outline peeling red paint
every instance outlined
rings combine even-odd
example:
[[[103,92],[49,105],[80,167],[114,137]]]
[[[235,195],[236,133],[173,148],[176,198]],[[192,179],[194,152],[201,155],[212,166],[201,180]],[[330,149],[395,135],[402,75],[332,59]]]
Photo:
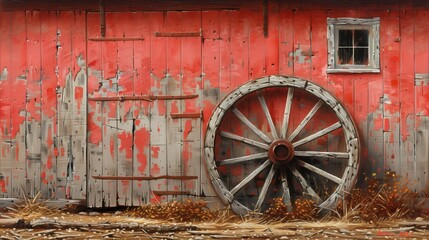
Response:
[[[149,144],[149,132],[146,128],[141,128],[135,131],[135,147],[137,150],[137,161],[139,165],[137,169],[139,173],[144,174],[146,170],[147,166],[147,157],[144,150]],[[135,123],[136,126],[140,126],[141,122],[140,120],[136,120]]]
[[[1,179],[0,180],[0,186],[2,193],[7,193],[6,185],[7,187],[7,185],[4,178],[3,178]]]
[[[161,196],[159,196],[155,194],[152,192],[152,198],[150,200],[151,203],[153,203],[157,204],[161,202]]]
[[[45,88],[46,93],[42,93],[43,99],[43,105],[42,103],[43,109],[43,115],[44,113],[46,117],[50,118],[55,116],[56,110],[56,96],[57,98],[55,86],[51,86],[53,87]]]
[[[159,174],[160,173],[160,169],[158,165],[159,164],[153,164],[152,168],[151,169],[151,175],[155,176]]]
[[[8,103],[7,101],[5,105],[4,103],[0,106],[10,106],[10,118],[11,116],[10,122],[12,126],[11,133],[11,137],[14,138],[20,130],[20,126],[21,126],[25,119],[25,117],[20,115],[20,111],[25,108],[25,103],[20,101],[22,101],[26,99],[26,88],[25,81],[14,81],[13,84],[12,89],[9,89],[9,91],[12,91],[13,96],[11,96],[13,100],[13,103]],[[40,120],[40,112],[34,115],[36,120]],[[31,112],[34,113],[36,112]]]
[[[383,120],[382,116],[380,116],[374,119],[374,129],[372,130],[376,130],[376,131],[384,129],[383,128],[383,124],[384,118]]]
[[[116,149],[114,148],[116,147],[115,144],[115,138],[116,137],[112,136],[111,135],[109,144],[110,148],[109,146],[110,151],[110,155],[112,158],[113,160],[114,158],[116,150],[115,152]]]
[[[50,154],[47,159],[46,165],[47,169],[51,169],[52,167],[52,157]]]
[[[75,95],[74,97],[76,101],[77,107],[77,109],[80,113],[82,105],[83,95],[84,92],[83,87],[75,87]]]
[[[20,145],[16,145],[15,148],[15,154],[16,158],[15,161],[19,161],[19,158],[18,158],[20,151]]]
[[[192,124],[192,120],[186,120],[184,130],[184,139],[186,140],[188,139],[188,135],[190,134],[193,129]]]
[[[158,158],[159,156],[160,147],[158,146],[153,146],[151,147],[152,153],[152,157],[154,158]]]
[[[177,113],[179,112],[177,104],[179,103],[177,101],[173,101],[172,103],[171,101],[170,107],[171,105],[170,113]]]
[[[101,134],[101,130],[100,126],[97,125],[96,121],[94,121],[95,112],[92,112],[88,113],[88,123],[89,141],[90,143],[97,144],[100,142],[101,142],[102,135]]]
[[[132,158],[133,140],[133,136],[132,134],[127,132],[123,132],[123,133],[118,134],[118,138],[120,141],[119,151],[125,151],[126,153],[126,158],[131,160]]]

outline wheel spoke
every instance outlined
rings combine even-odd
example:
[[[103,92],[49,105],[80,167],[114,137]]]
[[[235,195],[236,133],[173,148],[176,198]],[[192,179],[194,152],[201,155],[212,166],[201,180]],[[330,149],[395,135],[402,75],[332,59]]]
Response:
[[[292,212],[292,209],[291,198],[288,183],[287,179],[286,170],[287,169],[283,168],[281,170],[281,177],[283,192],[283,197],[282,195],[283,201],[283,203],[286,205],[288,212]]]
[[[293,97],[294,89],[295,88],[289,88],[288,91],[284,113],[284,116],[281,129],[281,138],[285,138],[286,136],[288,125],[289,124],[290,112]]]
[[[291,165],[290,164],[289,168],[294,175],[298,180],[304,189],[304,191],[308,194],[314,199],[316,203],[321,203],[322,201],[322,200],[309,184],[307,182],[300,172],[293,166]]]
[[[262,188],[257,202],[255,206],[255,211],[260,211],[261,209],[261,207],[264,202],[266,198],[267,193],[270,185],[275,174],[276,168],[277,167],[273,164],[267,176],[264,184]]]
[[[231,139],[243,142],[250,145],[255,146],[262,149],[267,150],[269,149],[269,145],[247,138],[234,134],[229,132],[221,131],[220,134],[222,136]]]
[[[348,159],[349,157],[349,153],[345,152],[329,152],[311,151],[295,151],[295,156],[308,157],[316,157],[331,158],[338,159],[336,158]]]
[[[265,114],[270,127],[271,132],[274,139],[278,139],[278,136],[277,131],[274,124],[270,113],[265,100],[264,96],[260,93],[259,92],[258,96],[261,106]]]
[[[232,110],[235,115],[247,126],[256,134],[267,143],[270,143],[272,140],[269,138],[260,130],[244,116],[238,109],[234,107],[233,110]]]
[[[319,109],[323,104],[323,100],[319,100],[316,104],[309,112],[307,115],[301,122],[293,132],[288,138],[288,141],[292,141],[302,130],[306,125],[313,117]]]
[[[266,161],[251,173],[245,178],[237,185],[231,190],[230,191],[232,195],[234,195],[239,191],[253,179],[261,172],[267,167],[271,164],[271,161],[267,159]]]
[[[340,178],[329,173],[308,163],[298,159],[298,165],[299,165],[313,172],[330,180],[338,184],[340,184],[342,180]]]
[[[297,147],[307,143],[311,141],[327,134],[341,127],[341,123],[340,122],[336,122],[336,123],[324,129],[298,141],[293,143],[292,145],[296,148]]]
[[[268,153],[266,152],[261,152],[263,153],[259,153],[245,156],[233,158],[226,159],[221,161],[219,161],[219,165],[228,165],[240,163],[247,162],[255,160],[267,158],[268,157]]]

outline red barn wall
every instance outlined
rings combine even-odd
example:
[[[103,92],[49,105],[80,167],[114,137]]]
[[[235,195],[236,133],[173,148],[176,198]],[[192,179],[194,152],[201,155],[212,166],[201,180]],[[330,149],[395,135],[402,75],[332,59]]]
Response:
[[[429,21],[429,9],[411,4],[359,5],[352,8],[317,8],[310,4],[268,2],[268,35],[264,38],[263,2],[241,4],[239,9],[224,9],[181,11],[110,11],[105,14],[106,36],[111,41],[97,41],[100,37],[100,13],[87,11],[24,11],[15,9],[0,12],[0,198],[18,198],[22,190],[33,196],[40,191],[43,197],[58,199],[87,199],[88,206],[139,205],[143,203],[171,200],[178,197],[159,193],[163,191],[189,191],[192,195],[210,197],[214,196],[203,162],[202,145],[205,127],[213,109],[225,95],[248,80],[275,74],[296,76],[311,80],[332,92],[347,108],[357,125],[362,144],[361,175],[372,174],[382,177],[385,171],[393,171],[412,182],[415,190],[427,192],[429,164]],[[327,74],[327,17],[380,17],[380,73],[362,74]],[[159,179],[150,181],[110,180],[96,180],[91,176],[150,176],[174,175],[198,176],[198,179],[186,180]],[[198,95],[195,99],[105,101],[113,97],[142,95]],[[163,33],[193,33],[184,37],[164,37]],[[125,42],[113,38],[129,38]]]

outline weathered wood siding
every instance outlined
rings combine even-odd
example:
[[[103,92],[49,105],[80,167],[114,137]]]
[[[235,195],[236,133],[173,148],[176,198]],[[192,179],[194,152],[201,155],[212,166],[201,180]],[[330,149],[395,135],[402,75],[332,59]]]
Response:
[[[385,5],[375,4],[370,11],[368,3],[339,8],[315,7],[310,4],[269,1],[266,35],[264,29],[263,1],[241,4],[238,9],[222,9],[218,5],[215,10],[114,12],[112,8],[105,15],[107,41],[96,41],[101,37],[99,12],[82,11],[22,11],[15,9],[0,12],[0,198],[20,198],[23,189],[30,197],[41,191],[44,197],[58,199],[87,199],[88,206],[95,207],[125,205],[139,205],[143,203],[181,199],[181,195],[164,195],[165,191],[188,192],[193,196],[215,197],[203,163],[202,141],[207,123],[212,111],[225,95],[248,80],[275,74],[296,76],[311,80],[329,90],[344,104],[356,123],[362,143],[362,174],[375,174],[382,178],[384,171],[393,171],[412,181],[416,190],[428,192],[429,152],[429,9],[415,4],[405,4],[392,1]],[[362,74],[327,74],[327,17],[352,17],[361,18],[380,17],[380,73]],[[199,95],[195,98],[147,101],[143,100],[104,101],[109,97],[136,96],[142,95]],[[191,180],[164,179],[152,180],[96,180],[92,176],[164,176],[197,176]],[[339,140],[333,135],[323,140],[336,144]],[[295,116],[300,120],[308,111],[303,98],[303,116]],[[255,111],[249,106],[244,112]],[[129,38],[125,42],[114,38]],[[326,145],[319,145],[320,150],[326,149]]]

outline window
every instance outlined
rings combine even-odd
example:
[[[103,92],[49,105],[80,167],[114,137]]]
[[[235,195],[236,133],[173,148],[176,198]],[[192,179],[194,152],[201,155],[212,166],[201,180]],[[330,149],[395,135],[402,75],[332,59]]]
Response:
[[[328,64],[327,73],[334,73],[342,72],[349,73],[366,73],[371,72],[376,73],[380,72],[379,63],[379,18],[364,19],[360,18],[328,18]]]

